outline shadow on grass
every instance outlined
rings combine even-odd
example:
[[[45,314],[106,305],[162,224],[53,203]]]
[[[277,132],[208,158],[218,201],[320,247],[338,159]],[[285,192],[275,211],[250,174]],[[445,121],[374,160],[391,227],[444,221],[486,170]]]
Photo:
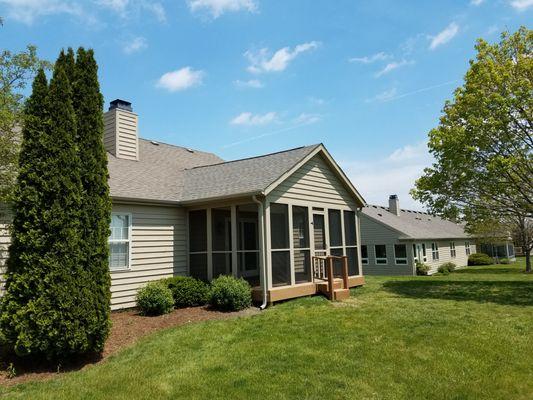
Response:
[[[383,286],[385,290],[399,295],[413,298],[428,299],[442,299],[464,301],[475,301],[483,303],[488,302],[506,305],[529,306],[533,306],[533,283],[529,282],[511,281],[433,281],[416,280],[412,281],[393,281],[385,282]]]
[[[513,267],[503,267],[497,266],[499,267],[470,267],[463,269],[461,269],[454,271],[454,274],[525,274],[524,270],[519,268]]]

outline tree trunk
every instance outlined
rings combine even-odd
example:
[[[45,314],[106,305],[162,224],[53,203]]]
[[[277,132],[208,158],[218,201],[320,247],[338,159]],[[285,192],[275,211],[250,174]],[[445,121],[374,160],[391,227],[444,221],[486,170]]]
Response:
[[[531,261],[530,249],[526,249],[525,253],[526,263],[526,272],[528,273],[532,272]]]

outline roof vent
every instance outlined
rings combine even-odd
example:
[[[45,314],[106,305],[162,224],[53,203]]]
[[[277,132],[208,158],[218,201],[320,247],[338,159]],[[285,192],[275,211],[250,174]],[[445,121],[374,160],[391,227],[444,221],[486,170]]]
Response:
[[[190,148],[186,148],[186,150],[190,153],[194,153],[194,150]]]
[[[159,143],[156,141],[151,141],[150,140],[151,144],[158,146],[159,146]]]

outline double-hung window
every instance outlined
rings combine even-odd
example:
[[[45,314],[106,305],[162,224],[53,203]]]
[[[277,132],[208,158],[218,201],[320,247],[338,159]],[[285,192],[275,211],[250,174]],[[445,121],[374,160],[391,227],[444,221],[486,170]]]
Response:
[[[432,253],[432,259],[435,261],[439,260],[439,248],[437,243],[436,242],[432,242],[434,243],[431,243]]]
[[[469,256],[471,253],[470,244],[471,243],[467,241],[466,243],[465,241],[465,251],[467,256]]]
[[[395,262],[396,265],[406,265],[407,263],[407,248],[405,244],[395,244],[394,246]]]
[[[456,253],[455,242],[450,242],[450,254],[451,258],[456,258]]]
[[[131,214],[125,213],[112,213],[110,229],[109,244],[110,249],[109,258],[109,267],[111,271],[126,270],[130,268],[131,262],[130,250],[131,248]]]
[[[375,245],[375,263],[378,264],[387,264],[387,256],[386,245]]]
[[[367,245],[362,245],[361,248],[361,260],[362,264],[367,265],[368,263],[368,249]]]

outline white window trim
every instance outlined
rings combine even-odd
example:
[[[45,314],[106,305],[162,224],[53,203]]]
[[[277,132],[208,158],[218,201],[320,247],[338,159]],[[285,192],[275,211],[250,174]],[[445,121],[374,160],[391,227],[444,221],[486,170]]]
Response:
[[[369,261],[368,252],[368,245],[361,245],[361,263],[364,265],[368,265]],[[367,257],[365,258],[362,257],[362,247],[364,246],[366,247]]]
[[[132,257],[132,213],[124,212],[111,212],[111,216],[117,215],[118,216],[128,216],[128,239],[126,240],[120,239],[122,240],[116,240],[108,239],[108,244],[117,243],[128,243],[128,261],[127,266],[118,268],[111,268],[110,262],[108,266],[110,273],[129,271],[131,271]],[[109,253],[111,256],[111,249]]]
[[[439,261],[439,249],[438,244],[437,242],[433,242],[431,243],[432,255],[432,260],[435,261]]]
[[[404,266],[408,265],[407,250],[407,246],[406,244],[398,243],[396,244],[394,244],[393,247],[395,263],[396,266]],[[396,254],[396,246],[398,245],[402,245],[405,247],[406,257],[397,257]],[[405,261],[402,263],[398,263],[398,259],[399,260]]]
[[[375,264],[378,265],[388,265],[388,261],[387,248],[386,244],[380,244],[378,245],[374,245],[374,250]],[[377,253],[376,248],[378,246],[385,246],[385,258],[381,257],[377,257]],[[381,261],[386,261],[384,262],[379,262]]]
[[[450,241],[450,257],[452,258],[456,258],[457,256],[456,250],[455,243],[453,240],[451,243]]]
[[[465,253],[468,257],[471,254],[471,250],[470,243],[471,242],[467,241],[465,243]]]

